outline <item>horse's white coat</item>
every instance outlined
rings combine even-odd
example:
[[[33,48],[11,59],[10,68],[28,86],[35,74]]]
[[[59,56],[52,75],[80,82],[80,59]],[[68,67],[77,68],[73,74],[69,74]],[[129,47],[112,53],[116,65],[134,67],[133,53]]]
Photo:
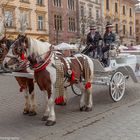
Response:
[[[43,60],[46,54],[46,52],[48,52],[50,48],[51,44],[50,44],[47,42],[42,42],[38,40],[30,38],[29,39],[30,48],[28,50],[30,51],[27,51],[27,55],[30,55],[35,54],[33,55],[40,56]]]
[[[51,97],[48,99],[47,91],[43,91],[46,95],[46,100],[47,106],[45,111],[44,116],[48,116],[49,117],[48,120],[54,121],[56,120],[54,108],[55,92],[56,73],[56,69],[51,65],[54,64],[55,64],[55,52],[53,52],[53,55],[51,57],[51,61],[49,65],[47,65],[46,69],[49,73],[50,74],[51,86]],[[45,43],[37,40],[35,39],[29,38],[28,41],[27,56],[28,59],[28,56],[32,56],[34,53],[35,57],[36,57],[40,56],[43,60],[45,58],[45,54],[49,51],[50,51],[50,46],[52,46],[48,43]],[[92,87],[86,91],[85,88],[83,84],[84,83],[80,83],[80,87],[82,87],[82,92],[83,94],[80,101],[80,108],[84,107],[85,106],[91,108],[92,108]],[[93,69],[94,69],[92,60],[88,57],[82,54],[77,54],[75,55],[78,59],[78,57],[82,57],[87,60],[90,67],[91,75],[87,82],[92,82],[93,76]],[[68,61],[71,62],[71,59],[74,59],[69,57],[68,56]]]

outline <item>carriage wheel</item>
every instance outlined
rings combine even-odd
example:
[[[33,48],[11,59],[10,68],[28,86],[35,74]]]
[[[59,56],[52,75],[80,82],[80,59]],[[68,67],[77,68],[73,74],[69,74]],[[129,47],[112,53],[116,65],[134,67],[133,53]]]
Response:
[[[111,78],[109,87],[109,91],[110,95],[113,100],[113,101],[117,102],[121,100],[124,94],[125,90],[126,81],[125,80],[125,76],[120,72],[116,72],[116,74],[115,72]]]
[[[81,96],[82,94],[81,89],[79,88],[74,84],[70,86],[72,87],[71,88],[74,94],[78,96]]]

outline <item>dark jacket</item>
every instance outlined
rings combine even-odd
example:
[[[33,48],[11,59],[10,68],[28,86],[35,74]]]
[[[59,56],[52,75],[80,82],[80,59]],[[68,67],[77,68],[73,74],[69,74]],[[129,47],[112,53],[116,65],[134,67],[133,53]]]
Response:
[[[96,48],[98,45],[100,40],[102,40],[102,38],[100,34],[98,33],[100,32],[95,32],[94,38],[92,38],[91,33],[88,33],[87,38],[86,44],[89,46],[90,45],[92,45]]]
[[[114,42],[115,42],[115,34],[111,32],[112,33],[107,33],[107,31],[104,35],[103,39],[104,41],[105,46],[108,45],[109,45]]]

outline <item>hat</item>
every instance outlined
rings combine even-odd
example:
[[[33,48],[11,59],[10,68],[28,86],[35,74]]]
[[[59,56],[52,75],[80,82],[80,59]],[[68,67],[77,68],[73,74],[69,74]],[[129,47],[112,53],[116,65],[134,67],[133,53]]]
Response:
[[[109,28],[113,28],[113,25],[111,23],[107,22],[106,27],[106,28],[111,27]]]
[[[90,26],[90,30],[96,30],[96,26]]]

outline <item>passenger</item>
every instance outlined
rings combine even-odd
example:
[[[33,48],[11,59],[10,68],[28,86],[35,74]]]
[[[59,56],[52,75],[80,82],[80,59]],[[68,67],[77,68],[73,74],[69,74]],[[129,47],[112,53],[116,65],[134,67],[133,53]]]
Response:
[[[95,58],[97,58],[97,56],[99,52],[100,51],[98,45],[99,47],[99,41],[102,40],[100,33],[97,31],[96,32],[96,27],[94,26],[90,26],[90,31],[87,35],[87,37],[86,42],[87,46],[83,51],[84,54],[89,55],[91,53],[92,53],[92,57]]]
[[[112,24],[108,22],[106,26],[106,29],[105,33],[103,37],[104,45],[102,49],[103,55],[103,62],[105,65],[106,66],[110,65],[108,64],[109,50],[111,46],[110,45],[115,42],[115,34],[113,33],[112,32],[113,25]]]

